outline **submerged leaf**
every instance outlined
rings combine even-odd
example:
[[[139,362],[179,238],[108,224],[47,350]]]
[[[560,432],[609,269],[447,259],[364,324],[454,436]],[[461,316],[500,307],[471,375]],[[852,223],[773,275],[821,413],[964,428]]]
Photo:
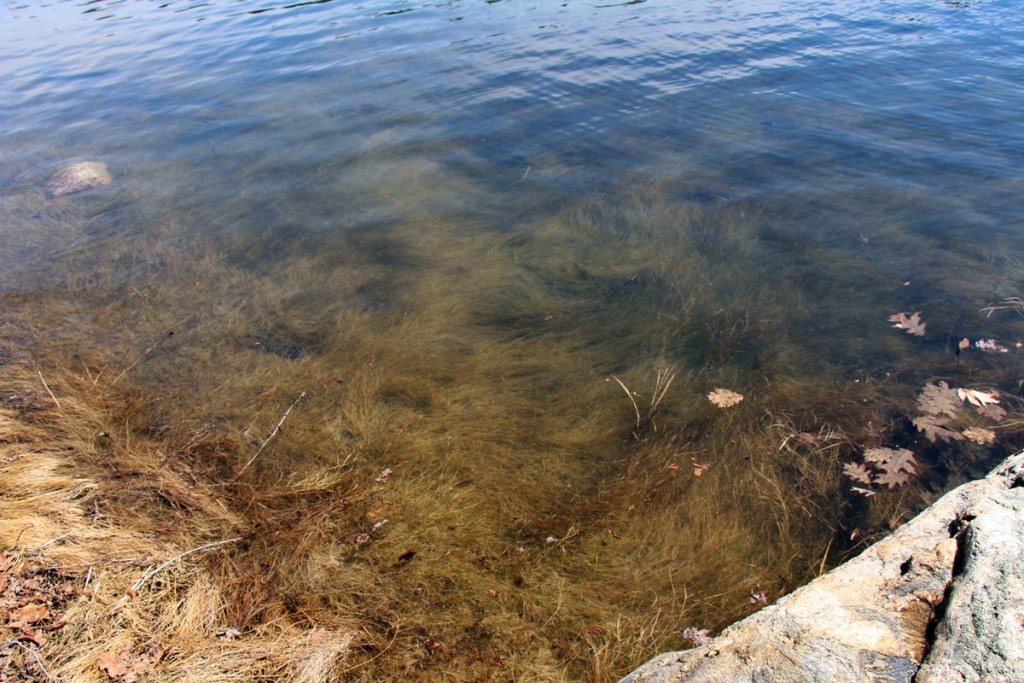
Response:
[[[883,447],[865,449],[864,457],[865,462],[873,464],[879,471],[870,475],[870,481],[863,482],[889,486],[891,488],[906,483],[912,475],[916,475],[917,463],[912,452],[906,449],[895,449]],[[864,467],[860,473],[867,472]]]
[[[903,312],[889,316],[888,321],[895,323],[893,327],[907,331],[908,334],[919,336],[924,336],[926,329],[926,323],[920,322],[920,313],[916,312],[910,315]]]
[[[876,482],[881,485],[885,485],[891,488],[907,483],[910,475],[908,473],[901,471],[885,471],[877,475]]]
[[[912,452],[906,449],[894,449],[881,447],[867,449],[864,455],[865,461],[876,464],[881,469],[887,471],[904,471],[910,474],[916,474],[917,463]]]
[[[845,463],[843,467],[843,473],[848,477],[854,481],[870,485],[873,481],[871,471],[866,468],[866,466],[858,463]]]
[[[921,412],[927,415],[937,416],[943,413],[952,416],[956,414],[962,404],[962,398],[957,395],[957,391],[950,388],[944,380],[936,384],[927,384],[922,388],[917,400],[918,407]]]
[[[928,439],[933,442],[942,441],[950,442],[964,439],[963,435],[959,432],[948,428],[948,424],[951,418],[943,417],[936,415],[923,415],[913,418],[913,423],[918,430],[925,434]]]
[[[980,407],[976,407],[976,411],[981,415],[985,416],[997,421],[1002,420],[1006,415],[1006,410],[997,404],[988,404]]]

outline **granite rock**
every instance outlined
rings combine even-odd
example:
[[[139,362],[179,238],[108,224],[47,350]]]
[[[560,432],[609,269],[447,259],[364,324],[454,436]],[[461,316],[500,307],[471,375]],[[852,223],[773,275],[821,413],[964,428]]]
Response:
[[[658,656],[624,678],[621,683],[702,683],[794,681],[864,682],[1024,681],[1024,482],[1024,452],[1006,460],[986,478],[957,487],[902,527],[858,556],[757,613],[733,625],[702,647]]]

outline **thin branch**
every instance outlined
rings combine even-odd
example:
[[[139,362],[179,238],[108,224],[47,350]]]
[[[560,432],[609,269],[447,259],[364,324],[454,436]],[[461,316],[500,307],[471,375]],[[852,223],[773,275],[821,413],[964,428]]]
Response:
[[[43,548],[47,546],[63,539],[69,536],[71,534],[66,534],[59,536],[48,541],[42,544],[36,548],[36,552],[40,551]]]
[[[293,402],[281,417],[279,421],[269,436],[263,442],[257,451],[241,469],[235,477],[236,481],[246,469],[250,466],[269,443],[278,433],[281,427],[289,415],[299,402],[307,398],[306,392],[301,392],[299,396]]]
[[[4,641],[0,648],[0,652],[12,646],[17,646],[21,648],[31,655],[35,660],[36,663],[48,680],[54,680],[53,676],[49,673],[38,654],[32,649],[28,647],[15,638],[11,638]]]
[[[149,580],[175,562],[193,553],[199,552],[223,545],[240,541],[243,537],[235,537],[233,538],[209,543],[189,550],[179,554],[159,565],[155,567],[149,567],[137,581],[131,585],[131,590],[134,592],[142,588]]]

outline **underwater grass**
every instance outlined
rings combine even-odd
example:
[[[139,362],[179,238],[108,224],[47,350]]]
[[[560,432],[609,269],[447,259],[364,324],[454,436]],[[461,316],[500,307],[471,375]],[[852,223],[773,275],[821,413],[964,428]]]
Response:
[[[412,220],[365,233],[221,238],[185,243],[174,219],[140,237],[68,253],[60,271],[41,270],[35,285],[6,293],[2,377],[4,547],[18,559],[14,578],[48,573],[74,585],[82,598],[37,652],[52,675],[104,681],[100,657],[115,657],[175,680],[614,680],[660,650],[683,646],[678,628],[721,628],[810,579],[884,533],[968,469],[931,444],[921,458],[930,471],[915,484],[864,499],[850,492],[841,466],[878,437],[905,444],[915,437],[908,425],[918,386],[937,375],[1006,386],[1005,368],[985,358],[959,360],[930,345],[907,366],[904,334],[885,329],[883,309],[878,333],[828,344],[819,333],[839,304],[822,298],[823,283],[793,276],[790,253],[764,244],[759,219],[737,210],[660,202],[642,193],[581,204],[510,232],[452,221]],[[706,398],[718,386],[745,394],[741,404],[720,410]],[[25,652],[6,650],[27,671],[36,665]],[[174,559],[137,590],[141,576]],[[1009,430],[997,448],[1011,448],[1017,437]]]

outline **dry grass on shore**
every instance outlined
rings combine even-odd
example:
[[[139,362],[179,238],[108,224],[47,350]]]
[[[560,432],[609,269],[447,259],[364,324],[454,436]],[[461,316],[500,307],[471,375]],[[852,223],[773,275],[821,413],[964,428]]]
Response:
[[[242,681],[264,680],[321,681],[346,658],[352,643],[351,629],[309,628],[279,621],[248,628],[244,638],[231,626],[229,598],[208,559],[245,539],[227,537],[223,546],[212,545],[210,535],[238,528],[239,521],[218,503],[215,488],[182,482],[181,472],[155,467],[152,456],[166,444],[138,440],[129,456],[101,436],[111,398],[100,384],[65,373],[47,378],[60,389],[60,397],[49,395],[41,379],[22,366],[1,366],[3,409],[0,413],[0,541],[5,549],[0,564],[0,613],[4,614],[3,680],[103,681],[108,680]],[[133,511],[124,502],[132,488],[152,491],[190,507],[187,522],[180,527],[144,508]]]

